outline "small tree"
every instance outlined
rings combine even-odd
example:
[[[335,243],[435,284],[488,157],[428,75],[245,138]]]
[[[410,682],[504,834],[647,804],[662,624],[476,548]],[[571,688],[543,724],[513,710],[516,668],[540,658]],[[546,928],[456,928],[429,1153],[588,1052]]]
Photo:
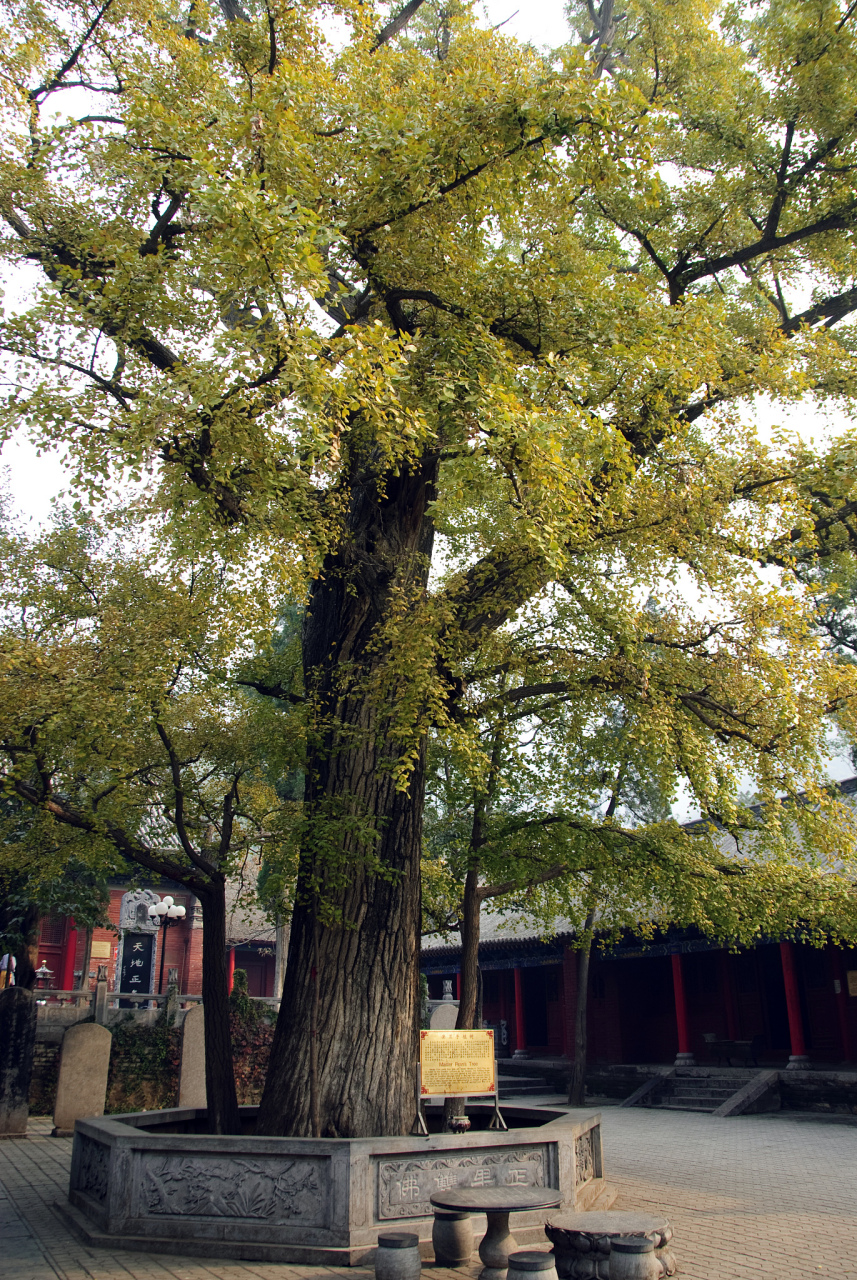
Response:
[[[131,869],[179,881],[201,901],[204,929],[202,989],[205,1019],[208,1119],[211,1132],[240,1132],[229,1034],[225,920],[225,883],[248,856],[288,839],[287,817],[267,776],[272,759],[289,767],[275,710],[236,691],[229,668],[251,618],[245,593],[237,594],[222,566],[168,565],[149,554],[119,553],[108,536],[72,521],[31,543],[10,534],[2,544],[2,590],[6,609],[0,678],[0,746],[4,791],[30,808],[33,817],[22,843],[37,860],[43,840],[49,840],[55,869],[75,856],[87,866]]]

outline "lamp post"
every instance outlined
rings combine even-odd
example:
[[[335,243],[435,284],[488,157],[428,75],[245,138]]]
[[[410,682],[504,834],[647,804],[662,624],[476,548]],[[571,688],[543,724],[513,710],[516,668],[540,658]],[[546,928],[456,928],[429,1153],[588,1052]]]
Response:
[[[166,948],[166,931],[170,922],[183,919],[186,913],[185,907],[175,903],[172,896],[166,895],[158,903],[148,907],[148,915],[153,921],[162,926],[163,931],[159,976],[158,994],[162,993],[163,974]]]

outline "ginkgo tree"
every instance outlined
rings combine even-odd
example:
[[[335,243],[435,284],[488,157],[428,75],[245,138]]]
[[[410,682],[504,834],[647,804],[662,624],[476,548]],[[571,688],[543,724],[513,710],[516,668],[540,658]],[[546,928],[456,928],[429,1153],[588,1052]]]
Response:
[[[51,889],[58,906],[73,894],[74,876],[148,875],[182,883],[200,902],[204,932],[202,975],[209,1129],[216,1133],[240,1133],[230,1031],[226,950],[226,883],[268,851],[283,866],[296,846],[298,815],[277,796],[276,781],[300,755],[300,729],[284,727],[285,708],[247,696],[234,681],[254,630],[253,589],[236,582],[222,564],[172,564],[136,544],[128,529],[103,529],[85,517],[61,519],[55,528],[33,539],[9,530],[0,539],[0,783],[12,811],[0,855],[0,884],[8,871],[27,878],[31,898],[42,903]]]
[[[725,631],[715,663],[704,633],[679,632],[665,602],[646,601],[637,613],[638,642],[647,649],[648,692],[642,707],[632,681],[604,681],[600,655],[589,651],[585,622],[593,610],[565,611],[559,635],[541,616],[532,618],[526,636],[532,663],[526,681],[510,686],[506,672],[468,685],[471,722],[432,737],[428,762],[423,883],[424,929],[429,933],[461,933],[459,1028],[478,1026],[478,956],[482,915],[499,911],[514,926],[526,919],[549,937],[558,927],[574,937],[579,956],[575,1036],[570,1101],[582,1106],[586,1058],[586,1010],[589,955],[596,933],[603,945],[625,927],[644,937],[665,926],[694,927],[732,947],[797,930],[816,941],[857,937],[857,866],[852,852],[854,818],[811,803],[771,803],[759,810],[733,797],[727,824],[710,812],[697,822],[680,824],[672,814],[674,801],[705,807],[708,791],[695,762],[716,756],[706,728],[671,713],[676,687],[720,665],[720,677],[737,694],[754,645],[762,665],[783,629],[776,619],[753,620],[751,639],[737,614],[720,622]],[[720,764],[752,794],[758,776],[765,791],[766,756],[777,754],[779,769],[822,773],[825,738],[814,730],[801,739],[794,726],[811,721],[810,702],[816,701],[820,721],[830,703],[828,677],[816,689],[802,670],[785,671],[782,653],[775,665],[807,700],[798,712],[776,699],[768,722],[748,705],[741,714],[754,741],[719,745]],[[575,649],[576,678],[556,681],[555,658],[546,671],[537,669],[556,642]],[[790,723],[779,746],[776,720],[784,709]],[[513,636],[520,653],[523,625]],[[601,642],[610,632],[606,622],[598,631]]]
[[[743,423],[749,398],[850,397],[855,379],[849,320],[854,311],[855,14],[836,0],[771,0],[754,6],[658,1],[575,12],[582,38],[546,57],[480,25],[466,4],[435,11],[415,0],[396,13],[377,3],[144,0],[6,1],[0,72],[4,133],[0,180],[5,253],[22,271],[24,301],[8,308],[1,344],[16,362],[4,420],[68,451],[80,484],[96,495],[119,473],[138,481],[178,552],[270,567],[303,612],[301,690],[306,739],[303,838],[284,995],[259,1119],[260,1131],[354,1135],[403,1132],[411,1121],[417,1019],[421,833],[428,731],[468,724],[468,684],[502,662],[508,702],[525,696],[531,656],[513,639],[528,608],[585,616],[587,652],[556,642],[545,656],[552,685],[623,688],[647,734],[678,744],[706,811],[740,821],[737,776],[752,754],[763,799],[803,791],[820,803],[819,706],[848,718],[851,673],[820,658],[793,565],[844,529],[855,500],[851,473],[787,445],[766,448]],[[656,679],[637,605],[666,578],[677,585],[662,648],[672,656]],[[820,510],[809,472],[832,501]]]

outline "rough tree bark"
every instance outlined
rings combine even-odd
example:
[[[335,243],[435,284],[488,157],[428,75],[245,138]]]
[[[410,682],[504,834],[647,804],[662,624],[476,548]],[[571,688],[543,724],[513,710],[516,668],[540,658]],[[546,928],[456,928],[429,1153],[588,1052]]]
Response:
[[[319,1052],[316,1070],[320,1135],[363,1136],[407,1133],[413,1119],[419,1001],[420,869],[426,740],[419,741],[407,792],[397,788],[391,769],[402,749],[393,724],[394,689],[383,700],[366,693],[386,658],[378,632],[396,600],[422,598],[428,576],[434,531],[426,509],[433,498],[436,462],[428,460],[419,468],[377,478],[368,467],[350,483],[351,501],[338,551],[328,557],[312,589],[302,635],[305,681],[315,729],[309,741],[305,801],[308,834],[303,846],[289,945],[288,976],[277,1024],[257,1128],[258,1133],[308,1135],[313,1130],[310,1100],[313,969],[317,969]],[[341,926],[327,920],[319,927],[315,960],[316,899],[319,894],[342,915]],[[321,846],[326,839],[336,842],[334,862]],[[367,864],[367,830],[375,834]]]

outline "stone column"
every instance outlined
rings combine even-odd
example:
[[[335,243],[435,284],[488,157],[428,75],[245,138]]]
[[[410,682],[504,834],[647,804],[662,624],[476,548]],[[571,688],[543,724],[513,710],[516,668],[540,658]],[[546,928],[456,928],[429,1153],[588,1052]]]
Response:
[[[182,1029],[182,1044],[178,1107],[203,1108],[207,1106],[205,1063],[204,1009],[201,1003],[191,1007],[186,1014]]]
[[[27,1130],[30,1083],[31,1083],[37,1022],[37,1012],[34,994],[31,990],[20,987],[10,987],[0,991],[0,1136],[25,1138]]]
[[[67,1029],[63,1038],[54,1117],[54,1136],[63,1136],[73,1133],[76,1120],[104,1115],[112,1037],[106,1027],[93,1023],[79,1023]]]
[[[694,1065],[695,1060],[690,1044],[687,1010],[682,963],[682,956],[678,953],[674,953],[671,957],[678,1042],[678,1051],[675,1061],[675,1066],[685,1066]]]
[[[107,966],[99,964],[96,986],[94,1016],[96,1024],[102,1025],[107,1022],[108,999]]]
[[[780,950],[784,981],[791,1047],[791,1053],[786,1070],[806,1069],[810,1064],[806,1051],[803,1024],[801,1013],[793,944],[789,941],[780,941]]]
[[[523,1000],[521,968],[515,966],[514,973],[515,1016],[516,1038],[516,1045],[514,1057],[527,1057],[525,1024]]]

